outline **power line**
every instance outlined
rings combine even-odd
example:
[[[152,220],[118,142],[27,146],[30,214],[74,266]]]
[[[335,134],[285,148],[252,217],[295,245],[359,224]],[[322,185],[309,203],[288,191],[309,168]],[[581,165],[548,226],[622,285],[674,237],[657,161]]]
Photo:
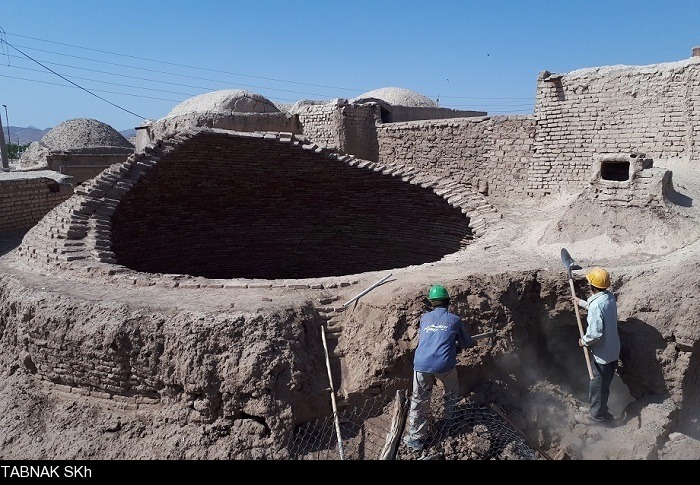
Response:
[[[253,75],[222,70],[200,67],[125,54],[70,44],[17,34],[9,33],[9,35],[35,40],[42,42],[70,47],[128,58],[197,70],[212,72],[292,84],[350,91],[362,93],[368,89],[362,89],[322,85]],[[158,70],[134,66],[67,54],[26,46],[19,46],[24,48],[57,55],[122,67],[156,73],[214,82],[225,82],[220,80]],[[452,96],[444,95],[440,98],[453,99],[507,100],[526,100],[531,98],[517,97],[486,97]],[[240,84],[247,87],[265,89],[296,94],[316,96],[325,96],[320,94],[292,91],[270,88],[264,86]]]
[[[107,61],[98,60],[38,49],[34,49],[30,47],[28,48],[38,51],[57,55],[85,60],[138,70],[173,76],[219,83],[225,83],[225,81],[214,79],[204,78],[182,74],[131,66],[123,64],[114,63]],[[209,87],[196,86],[138,77],[120,74],[63,64],[45,61],[41,61],[47,64],[55,65],[105,74],[159,83],[209,90],[214,89]],[[324,94],[302,92],[273,88],[262,86],[237,83],[240,86],[251,88],[258,88],[273,91],[295,94],[326,97]],[[14,58],[20,56],[10,56]],[[19,46],[26,48],[26,46]]]
[[[176,102],[177,103],[181,101],[181,100],[162,98],[140,95],[136,95],[128,93],[110,91],[95,89],[91,89],[92,91],[108,93],[109,94],[113,94],[129,96],[138,98],[149,99],[164,101]],[[0,77],[25,81],[44,84],[57,86],[71,88],[76,88],[76,85],[68,85],[57,83],[26,78],[6,75],[0,74]],[[78,86],[78,88],[83,89]]]
[[[91,95],[117,108],[141,119],[145,119],[145,117],[139,115],[116,104],[98,95],[66,78],[63,76],[37,61],[17,48],[13,45],[9,43],[5,40],[0,38],[0,43],[2,43],[13,49],[34,62],[56,75],[73,85],[77,87]]]
[[[39,70],[16,66],[10,66],[9,62],[10,58],[29,59],[48,71],[60,77],[72,85],[124,111],[141,118],[145,118],[103,98],[90,91],[167,101],[182,102],[177,100],[95,89],[88,90],[46,66],[46,64],[102,74],[154,83],[185,87],[207,91],[216,90],[216,88],[179,83],[129,75],[89,68],[40,60],[33,58],[5,40],[1,39],[0,46],[10,46],[24,57],[8,54],[8,67],[38,72]],[[107,51],[40,39],[16,34],[10,34],[21,37],[98,52],[153,62],[209,71],[298,84],[306,84],[297,82],[236,73],[226,71],[202,68]],[[19,46],[27,49],[94,62],[112,65],[124,68],[218,83],[224,83],[224,81],[134,66],[67,54],[24,46]],[[480,110],[497,113],[509,109],[513,112],[523,112],[531,110],[513,108],[525,106],[531,106],[531,103],[487,104],[485,108],[477,108],[470,105],[458,104],[446,104],[444,108]],[[194,94],[131,85],[75,76],[70,77],[98,83],[157,92],[187,96],[194,96]],[[466,96],[442,96],[443,99],[517,101],[531,98],[474,97]],[[287,93],[325,97],[324,95],[252,85],[242,84],[243,86]],[[54,83],[47,83],[42,81],[10,76],[5,77],[66,87],[70,86]],[[269,96],[280,102],[294,102],[295,100]],[[331,86],[307,84],[312,86],[327,87]],[[349,90],[351,88],[334,88]]]
[[[125,54],[91,48],[49,40],[26,36],[18,34],[10,33],[9,35],[60,45],[98,52],[113,55],[136,59],[150,62],[154,62],[173,66],[219,73],[224,74],[240,76],[279,82],[333,89],[361,92],[367,91],[367,89],[361,90],[350,88],[313,84],[281,79],[272,78],[241,73],[237,73],[228,71],[212,69],[203,67],[199,67],[159,60],[146,58]]]
[[[205,91],[209,91],[217,89],[209,86],[202,86],[151,79],[105,71],[80,67],[67,64],[56,63],[40,60],[45,64],[64,67],[79,70],[143,81],[198,89]],[[477,106],[470,104],[449,104],[445,106],[450,108],[457,109],[485,110],[491,112],[498,112],[499,109],[504,108],[529,107],[533,103],[510,103],[502,104],[488,104],[483,107]],[[88,78],[75,76],[70,76],[74,79],[79,79],[99,83],[170,94],[176,94],[190,97],[198,94],[143,87]],[[454,97],[461,99],[487,100],[491,99],[496,100],[503,98]],[[15,65],[9,67],[36,72],[43,72],[39,70]],[[270,97],[270,99],[287,102],[293,102],[296,100],[287,98]],[[150,99],[159,99],[180,102],[183,100],[173,100],[164,98],[144,97]],[[8,76],[3,77],[32,81],[31,79]],[[24,59],[20,56],[8,55],[13,58]],[[526,99],[528,98],[504,98],[515,100]],[[92,90],[102,92],[111,92],[95,89]],[[293,91],[279,90],[279,91],[297,93]],[[54,84],[58,86],[67,86],[60,84]],[[116,93],[125,95],[128,93]],[[138,97],[138,95],[128,95]],[[518,111],[527,111],[525,110],[515,110]]]
[[[71,76],[72,79],[77,79],[85,81],[97,82],[98,83],[131,88],[152,91],[161,92],[170,94],[174,94],[183,95],[189,97],[195,96],[195,94],[191,93],[178,92],[152,88],[131,85],[88,78],[76,76]],[[35,72],[42,72],[41,70],[24,67],[10,66],[14,69],[20,69]]]

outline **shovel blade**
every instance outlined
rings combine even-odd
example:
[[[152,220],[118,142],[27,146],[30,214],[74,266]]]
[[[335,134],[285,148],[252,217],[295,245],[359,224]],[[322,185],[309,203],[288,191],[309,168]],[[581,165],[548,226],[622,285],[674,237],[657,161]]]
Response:
[[[561,254],[561,258],[563,266],[567,269],[568,275],[570,279],[572,277],[571,272],[573,270],[577,270],[582,269],[581,266],[575,264],[572,258],[566,249],[562,247]]]
[[[568,270],[574,265],[574,262],[568,251],[564,248],[562,248],[561,251],[561,260],[564,267]]]

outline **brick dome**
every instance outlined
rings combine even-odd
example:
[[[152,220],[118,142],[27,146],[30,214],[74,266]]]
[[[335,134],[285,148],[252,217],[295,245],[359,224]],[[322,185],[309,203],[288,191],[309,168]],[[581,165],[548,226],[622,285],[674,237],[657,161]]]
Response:
[[[380,100],[385,102],[390,105],[396,106],[413,107],[439,107],[436,102],[425,96],[410,90],[404,88],[392,87],[386,87],[367,92],[355,98],[355,102],[367,100]]]
[[[174,107],[168,114],[167,117],[172,117],[190,114],[191,113],[215,113],[220,114],[243,113],[277,113],[281,111],[276,105],[266,98],[258,94],[243,90],[221,90],[199,95],[188,99]]]

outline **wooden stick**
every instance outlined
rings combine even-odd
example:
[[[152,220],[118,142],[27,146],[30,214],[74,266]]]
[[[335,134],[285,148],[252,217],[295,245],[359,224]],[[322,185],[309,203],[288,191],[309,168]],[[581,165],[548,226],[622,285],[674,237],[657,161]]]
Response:
[[[390,273],[384,277],[367,288],[360,293],[343,304],[343,307],[345,307],[362,296],[381,284],[387,279],[392,276],[392,273]]]
[[[409,408],[405,390],[397,390],[394,405],[391,427],[385,441],[385,444],[380,455],[380,460],[391,460],[395,459],[396,452],[401,435],[405,426],[407,414]]]
[[[583,334],[584,335],[579,307],[575,291],[574,283],[572,278],[569,278],[570,287],[577,320],[578,328],[579,328],[580,338],[583,338]],[[584,354],[590,379],[590,380],[594,380],[590,358],[589,351],[588,347],[584,346],[582,347]]]
[[[342,438],[340,428],[335,397],[335,391],[333,383],[326,338],[325,331],[325,325],[321,325],[323,344],[328,375],[329,380],[333,412],[338,443],[338,449],[341,460],[344,460],[344,454]]]

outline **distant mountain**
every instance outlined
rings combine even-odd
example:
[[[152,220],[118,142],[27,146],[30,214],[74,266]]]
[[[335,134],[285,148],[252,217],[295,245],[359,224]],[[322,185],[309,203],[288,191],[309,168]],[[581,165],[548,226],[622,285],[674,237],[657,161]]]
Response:
[[[39,140],[48,132],[53,128],[40,129],[32,126],[26,127],[19,127],[9,126],[9,135],[12,140],[8,140],[8,127],[3,124],[3,135],[4,133],[6,143],[10,143],[22,145],[28,144]],[[136,135],[136,129],[129,129],[120,132],[125,138],[133,142],[132,140]]]
[[[8,140],[8,126],[2,125],[6,143],[12,143],[21,145],[28,144],[34,141],[40,140],[51,128],[44,129],[40,129],[33,126],[25,127],[26,128],[10,126],[9,129],[9,136],[12,140]]]
[[[132,141],[136,136],[137,130],[132,128],[127,130],[119,131],[119,133],[123,135],[126,139]]]

